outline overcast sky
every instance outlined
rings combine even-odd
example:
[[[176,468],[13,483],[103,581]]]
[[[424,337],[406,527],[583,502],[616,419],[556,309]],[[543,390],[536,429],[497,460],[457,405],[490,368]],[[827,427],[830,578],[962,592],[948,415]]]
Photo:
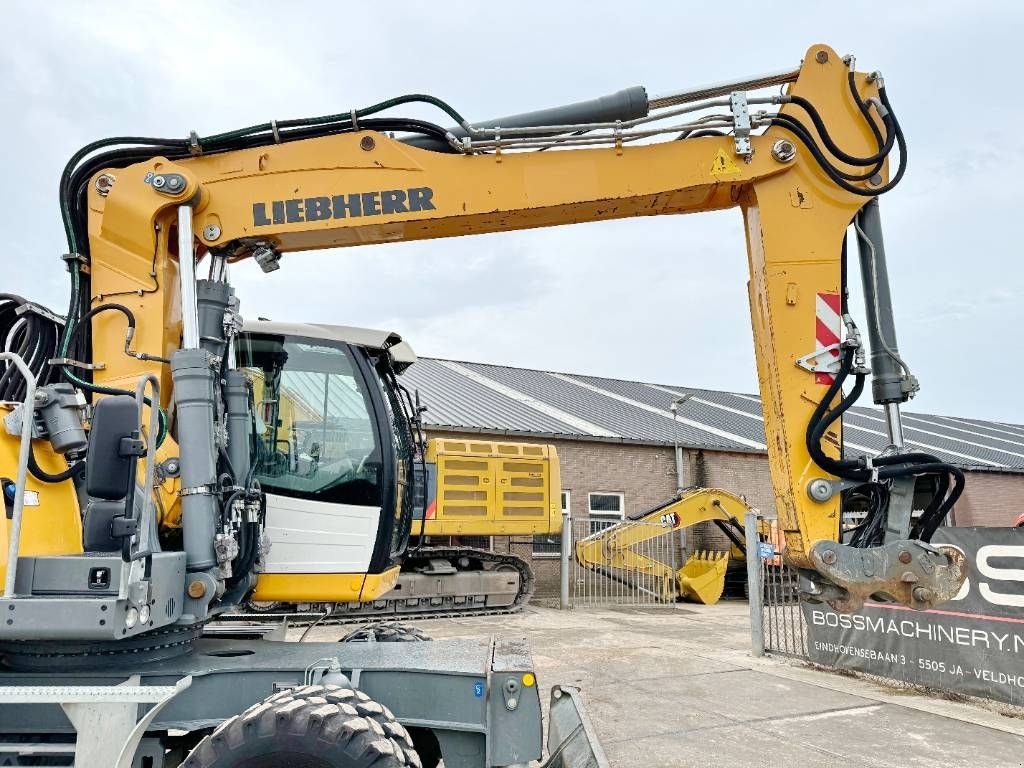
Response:
[[[902,185],[881,200],[901,350],[923,384],[912,410],[1024,423],[1022,344],[1024,283],[1019,182],[1024,175],[1024,111],[1017,96],[1024,4],[1017,2],[836,3],[522,2],[497,6],[485,3],[171,2],[89,4],[53,1],[4,3],[4,44],[0,48],[0,131],[7,178],[0,188],[2,290],[16,292],[64,311],[68,281],[58,256],[66,250],[55,197],[59,173],[68,156],[91,139],[114,135],[185,136],[191,128],[205,135],[262,121],[340,111],[406,92],[435,93],[473,120],[560,104],[640,84],[654,93],[796,65],[809,45],[820,41],[858,57],[858,69],[881,69],[909,142],[910,166]],[[249,264],[232,271],[245,315],[387,328],[401,332],[420,354],[745,392],[757,391],[746,296],[746,258],[740,212],[622,221],[503,234],[290,255],[272,276]]]

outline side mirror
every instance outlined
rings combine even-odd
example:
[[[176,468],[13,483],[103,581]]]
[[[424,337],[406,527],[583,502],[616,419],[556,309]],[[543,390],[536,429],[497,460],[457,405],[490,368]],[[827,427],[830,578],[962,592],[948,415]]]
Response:
[[[137,460],[143,454],[139,431],[137,407],[135,399],[128,395],[113,395],[102,398],[94,405],[86,465],[86,491],[90,497],[112,501],[119,501],[130,495],[134,484]]]

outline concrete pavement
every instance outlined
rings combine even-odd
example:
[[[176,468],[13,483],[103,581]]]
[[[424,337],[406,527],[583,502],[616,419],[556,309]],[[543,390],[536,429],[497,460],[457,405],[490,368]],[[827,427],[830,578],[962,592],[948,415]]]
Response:
[[[475,636],[489,633],[524,634],[529,638],[543,695],[555,682],[578,685],[613,768],[716,766],[830,766],[884,768],[920,766],[1007,768],[1024,766],[1024,722],[981,706],[930,697],[780,659],[754,659],[750,653],[746,603],[725,602],[715,606],[686,606],[653,610],[603,609],[567,612],[532,606],[518,615],[422,621],[415,624],[434,638]],[[330,640],[343,634],[344,627],[325,627],[312,630],[309,640]]]

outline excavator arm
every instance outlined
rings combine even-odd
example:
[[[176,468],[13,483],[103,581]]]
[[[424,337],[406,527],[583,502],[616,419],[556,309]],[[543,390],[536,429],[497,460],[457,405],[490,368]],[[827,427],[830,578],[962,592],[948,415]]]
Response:
[[[135,313],[134,356],[125,356],[123,319],[111,311],[91,316],[92,360],[105,366],[92,372],[94,390],[129,390],[143,373],[157,376],[165,409],[171,405],[176,383],[165,360],[199,345],[195,285],[197,260],[208,257],[214,279],[232,262],[253,257],[268,271],[289,263],[298,251],[456,236],[624,218],[740,208],[746,225],[751,320],[773,487],[788,558],[805,574],[804,591],[848,611],[873,594],[921,609],[955,596],[965,574],[960,556],[925,543],[962,487],[962,475],[930,456],[905,452],[899,425],[899,404],[912,394],[915,384],[895,350],[876,197],[897,184],[903,168],[889,177],[888,154],[904,141],[879,76],[854,71],[852,61],[819,44],[808,51],[799,68],[749,80],[650,98],[640,117],[569,124],[473,125],[436,98],[416,97],[444,108],[461,125],[459,132],[422,128],[438,152],[396,139],[360,111],[315,121],[290,121],[177,144],[157,144],[92,156],[67,183],[85,189],[84,205],[64,205],[70,232],[87,230],[88,238],[71,237],[74,293],[94,307],[115,299]],[[841,457],[842,384],[853,377],[857,395],[867,372],[864,349],[845,300],[846,233],[856,223],[872,305],[869,313],[875,400],[886,407],[894,446],[890,456]],[[882,489],[874,525],[854,542],[840,543],[840,490],[865,483]],[[925,524],[912,528],[905,487],[927,471],[947,478]],[[182,444],[182,454],[202,448]],[[417,129],[412,122],[392,129]]]
[[[681,569],[645,554],[641,545],[675,531],[679,531],[699,523],[716,521],[720,524],[742,526],[741,520],[749,508],[742,499],[728,492],[716,489],[691,488],[685,490],[676,497],[636,517],[603,529],[575,542],[575,558],[581,566],[614,578],[627,578],[623,574],[633,574],[654,587],[658,599],[672,601],[679,597],[706,604],[713,604],[719,600],[724,589],[729,553],[700,552],[689,558]]]

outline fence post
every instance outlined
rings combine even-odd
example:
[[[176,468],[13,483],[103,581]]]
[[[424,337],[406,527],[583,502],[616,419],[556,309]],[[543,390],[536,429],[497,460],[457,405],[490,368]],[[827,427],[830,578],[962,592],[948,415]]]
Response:
[[[763,619],[763,599],[764,589],[761,576],[762,572],[757,523],[757,512],[746,512],[745,521],[746,555],[752,652],[755,657],[765,656],[765,643]]]
[[[572,523],[570,510],[562,509],[562,518],[560,573],[560,610],[566,610],[570,608],[569,588],[572,563],[571,553],[572,547]]]

